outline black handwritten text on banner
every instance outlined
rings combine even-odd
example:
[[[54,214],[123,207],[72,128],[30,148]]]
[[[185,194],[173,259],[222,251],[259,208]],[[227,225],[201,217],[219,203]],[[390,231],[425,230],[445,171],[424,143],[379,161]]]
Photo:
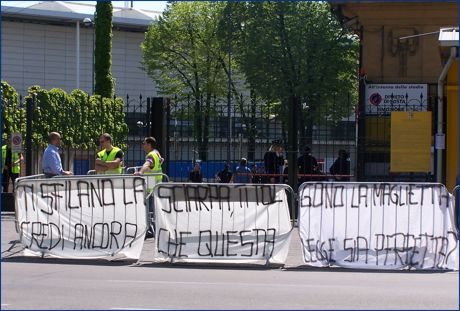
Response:
[[[156,257],[162,259],[172,258],[176,261],[192,262],[196,261],[205,262],[216,261],[234,263],[262,263],[267,262],[283,264],[287,258],[291,229],[286,186],[276,185],[237,185],[176,183],[174,184],[161,184],[154,189],[154,196],[156,212]]]
[[[80,258],[97,258],[111,256],[118,254],[131,258],[139,259],[141,253],[146,229],[145,182],[142,178],[129,176],[106,177],[102,176],[88,177],[84,179],[70,178],[36,179],[23,179],[18,182],[16,194],[16,209],[17,224],[21,242],[31,251],[40,254],[49,254],[57,257]]]
[[[300,199],[299,230],[305,263],[314,266],[336,265],[346,267],[376,269],[399,269],[410,267],[421,269],[458,269],[458,236],[453,216],[454,200],[442,184],[365,183],[304,183],[299,190]]]

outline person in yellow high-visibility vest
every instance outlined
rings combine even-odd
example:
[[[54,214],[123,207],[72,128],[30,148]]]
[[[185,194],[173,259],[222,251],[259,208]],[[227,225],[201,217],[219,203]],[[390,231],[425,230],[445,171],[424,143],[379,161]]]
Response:
[[[2,146],[2,180],[3,192],[8,192],[9,183],[9,179],[11,178],[13,187],[14,189],[15,181],[19,176],[20,174],[20,169],[21,163],[24,159],[22,153],[12,152],[10,146],[10,140],[9,136],[5,141],[5,145]]]
[[[95,169],[98,174],[122,174],[123,156],[124,156],[123,151],[119,148],[112,146],[112,138],[110,134],[105,133],[100,136],[100,145],[102,150],[99,153],[98,151],[95,165]]]
[[[5,166],[7,154],[8,152],[7,143],[6,140],[4,145],[2,145],[2,165],[1,169],[2,175],[2,192],[8,192],[8,181],[9,179],[8,168]]]
[[[135,173],[135,175],[140,175],[159,174],[153,178],[155,182],[153,185],[150,183],[148,183],[148,192],[152,191],[155,184],[161,182],[163,178],[162,173],[162,168],[161,166],[164,160],[157,149],[155,149],[156,145],[156,141],[154,137],[146,137],[143,142],[143,147],[146,154],[145,162],[138,172]]]
[[[162,182],[163,177],[162,175],[162,170],[161,166],[164,160],[157,149],[155,149],[156,145],[156,141],[154,137],[145,137],[143,143],[143,147],[146,154],[145,162],[139,171],[135,172],[134,175],[140,175],[159,174],[153,177],[147,177],[147,192],[151,193],[155,184]],[[150,216],[150,220],[149,227],[146,233],[146,238],[154,237],[155,229],[154,209],[152,200],[151,196],[148,205]]]

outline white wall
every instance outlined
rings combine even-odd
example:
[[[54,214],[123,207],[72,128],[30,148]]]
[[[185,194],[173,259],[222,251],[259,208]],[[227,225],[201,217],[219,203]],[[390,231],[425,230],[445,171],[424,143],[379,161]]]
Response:
[[[46,89],[57,87],[69,92],[76,88],[76,25],[61,26],[38,24],[20,22],[2,21],[1,60],[1,79],[10,83],[20,94],[25,95],[28,87],[32,85],[39,85]],[[154,82],[139,68],[142,55],[140,45],[144,38],[144,33],[140,33],[120,31],[113,31],[112,62],[112,71],[116,84],[115,89],[118,96],[125,97],[127,93],[132,97],[142,94],[144,98],[148,96],[156,96]],[[84,28],[81,24],[80,29],[80,88],[87,92],[91,92],[92,86],[91,81],[93,28]]]

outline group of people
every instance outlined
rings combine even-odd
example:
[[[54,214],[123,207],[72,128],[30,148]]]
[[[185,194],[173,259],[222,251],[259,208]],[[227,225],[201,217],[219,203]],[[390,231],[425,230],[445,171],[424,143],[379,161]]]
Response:
[[[95,168],[96,174],[121,174],[123,171],[123,161],[124,153],[120,148],[113,146],[113,140],[110,134],[105,133],[100,136],[99,140],[101,151],[97,153],[95,161]],[[72,171],[65,171],[62,166],[61,159],[59,153],[59,148],[61,141],[61,137],[59,133],[55,132],[50,132],[48,139],[48,146],[43,153],[42,168],[43,172],[47,178],[62,175],[72,175]],[[161,166],[164,160],[156,148],[156,141],[154,137],[146,137],[143,141],[143,148],[146,153],[145,161],[141,168],[133,174],[135,175],[156,174],[155,180],[162,180],[162,170]]]
[[[248,162],[246,158],[242,158],[234,173],[232,171],[229,163],[225,163],[224,168],[220,171],[215,174],[215,178],[216,182],[221,183],[257,183],[257,179],[254,179],[254,175],[256,172],[257,167],[254,163],[252,170],[248,167]],[[203,176],[201,170],[200,163],[196,162],[192,171],[190,172],[188,180],[190,182],[201,183],[203,180]]]
[[[222,183],[287,183],[288,164],[284,157],[284,151],[280,141],[273,141],[269,149],[264,156],[264,168],[261,172],[255,163],[249,169],[247,158],[242,158],[235,171],[232,172],[229,162],[225,164],[223,169],[215,174],[215,181]],[[97,153],[95,161],[95,170],[97,174],[121,174],[123,170],[123,160],[124,154],[121,149],[112,145],[113,141],[111,135],[105,133],[100,136],[99,140],[101,151]],[[72,175],[72,172],[63,169],[59,152],[61,137],[58,132],[50,132],[48,139],[49,143],[43,154],[42,167],[43,173],[48,178],[60,175]],[[157,174],[154,178],[157,182],[162,180],[162,166],[164,159],[156,148],[156,141],[154,137],[145,137],[142,144],[146,154],[145,161],[140,169],[136,171],[134,175]],[[2,169],[3,175],[2,180],[3,192],[8,191],[9,179],[14,183],[20,172],[21,163],[24,159],[22,153],[11,152],[9,141],[9,136],[2,147]],[[317,160],[312,156],[310,147],[305,147],[301,156],[297,159],[299,179],[300,183],[312,180],[318,180],[325,174],[321,172]],[[338,153],[338,157],[328,171],[338,181],[349,181],[350,170],[349,153],[341,148]],[[203,181],[200,165],[197,161],[189,175],[188,181],[199,183]]]
[[[276,183],[280,181],[287,183],[288,163],[284,158],[282,145],[279,141],[275,140],[267,151],[264,156],[265,172],[268,176],[271,183]],[[310,147],[306,146],[303,150],[302,155],[297,160],[297,165],[299,177],[298,179],[300,184],[307,181],[321,180],[325,174],[321,171],[316,158],[312,156]],[[330,168],[329,173],[334,176],[335,181],[350,181],[350,167],[349,154],[345,149],[340,149],[338,153],[338,157]]]
[[[288,183],[288,162],[284,157],[284,151],[280,141],[274,140],[269,149],[264,156],[264,170],[261,171],[255,163],[250,169],[248,166],[248,162],[246,158],[241,159],[239,165],[233,173],[229,163],[225,164],[223,169],[214,175],[216,182],[223,183]],[[321,170],[315,157],[311,155],[311,147],[305,147],[302,154],[297,160],[299,179],[298,177],[299,184],[308,181],[319,181],[328,178]],[[342,149],[338,153],[338,157],[330,168],[329,173],[334,176],[335,181],[350,181],[350,167],[349,154],[346,150]],[[202,174],[200,165],[197,161],[189,175],[188,181],[198,183],[203,182],[203,174]]]

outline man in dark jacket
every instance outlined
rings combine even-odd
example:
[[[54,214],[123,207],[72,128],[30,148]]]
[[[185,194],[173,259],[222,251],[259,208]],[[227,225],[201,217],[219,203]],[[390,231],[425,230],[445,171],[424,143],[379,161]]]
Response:
[[[338,153],[338,157],[330,168],[329,172],[333,175],[350,175],[350,168],[349,153],[345,150],[341,149]],[[334,177],[336,181],[350,181],[350,177],[348,176],[342,176],[338,177]]]
[[[267,151],[264,156],[265,174],[279,174],[283,172],[281,170],[284,163],[284,158],[282,153],[283,149],[279,140],[274,140],[268,151]],[[280,178],[277,176],[268,176],[267,182],[272,183],[276,183],[280,181]]]
[[[306,146],[304,149],[303,155],[298,158],[298,170],[299,174],[309,174],[307,175],[319,174],[319,167],[316,159],[311,155],[311,151],[310,147]],[[300,184],[307,181],[314,180],[316,180],[310,176],[308,176],[304,176],[299,179],[300,183]]]
[[[215,177],[216,177],[216,181],[217,181],[220,183],[229,183],[232,181],[232,177],[233,175],[230,169],[230,165],[231,164],[227,163],[224,165],[224,169],[218,172]]]

